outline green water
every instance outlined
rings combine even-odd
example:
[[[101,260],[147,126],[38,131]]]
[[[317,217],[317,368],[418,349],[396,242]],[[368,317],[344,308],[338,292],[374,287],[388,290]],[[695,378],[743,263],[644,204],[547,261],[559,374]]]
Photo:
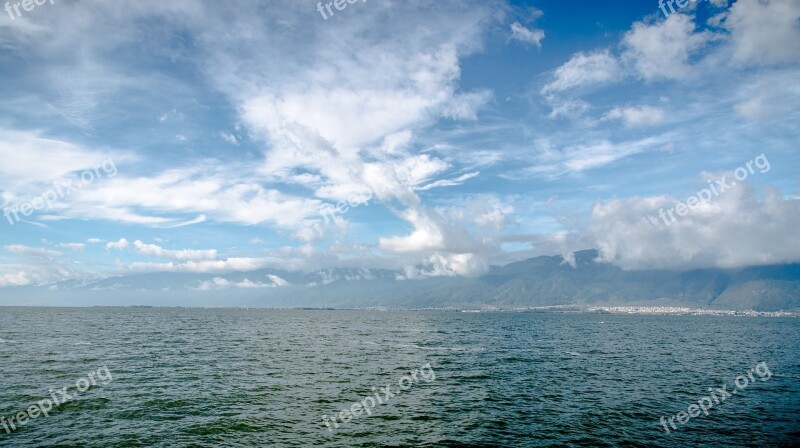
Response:
[[[800,319],[505,313],[232,310],[100,308],[88,309],[0,308],[0,416],[10,417],[51,395],[49,391],[64,388],[105,366],[113,379],[95,384],[79,396],[7,434],[0,425],[0,447],[52,446],[125,447],[309,446],[356,447],[423,446],[512,446],[800,446]],[[734,386],[734,377],[765,361],[772,376],[754,382],[704,415],[696,417],[667,434],[658,418],[672,416],[708,394],[708,387]],[[396,396],[339,426],[336,432],[329,432],[321,417],[336,415],[389,384]],[[436,379],[416,381],[400,392],[398,381],[428,363]]]

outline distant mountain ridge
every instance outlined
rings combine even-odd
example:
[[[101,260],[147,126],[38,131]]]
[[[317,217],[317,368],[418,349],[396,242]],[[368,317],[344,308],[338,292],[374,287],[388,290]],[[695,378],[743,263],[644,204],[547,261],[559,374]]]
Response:
[[[800,309],[800,264],[749,267],[736,269],[699,269],[684,271],[655,270],[625,271],[611,264],[597,262],[597,250],[575,252],[574,267],[559,256],[542,256],[490,269],[486,274],[475,278],[453,277],[434,277],[417,280],[405,280],[401,271],[374,269],[326,269],[306,273],[272,269],[226,274],[172,273],[152,273],[113,277],[91,281],[67,281],[45,286],[32,286],[4,289],[0,297],[2,305],[151,305],[212,306],[315,307],[478,307],[483,306],[516,307],[573,304],[615,305],[638,304],[656,304],[772,311]]]

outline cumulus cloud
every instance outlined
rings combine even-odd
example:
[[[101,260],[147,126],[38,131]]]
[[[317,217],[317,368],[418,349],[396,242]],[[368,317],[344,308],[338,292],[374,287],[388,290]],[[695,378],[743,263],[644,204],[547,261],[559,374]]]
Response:
[[[473,238],[464,228],[447,221],[436,211],[420,206],[415,206],[399,212],[399,216],[409,223],[414,227],[412,232],[404,236],[384,237],[379,238],[379,247],[387,252],[397,254],[421,254],[435,252],[467,253],[482,250],[482,245]]]
[[[26,273],[22,271],[16,273],[10,274],[0,274],[0,288],[18,286],[25,286],[31,283]]]
[[[61,69],[53,70],[53,89],[63,91],[69,100],[54,105],[75,123],[91,124],[92,111],[108,97],[131,97],[130,92],[152,92],[153,96],[187,87],[174,80],[155,79],[152,73],[117,74],[105,58],[132,45],[147,47],[161,44],[156,37],[141,40],[142,28],[154,21],[167,27],[178,25],[189,36],[216,35],[216,39],[195,39],[204,76],[224,94],[240,115],[243,131],[219,131],[217,137],[233,145],[240,144],[243,134],[264,145],[263,163],[210,161],[137,177],[128,173],[93,189],[82,192],[42,219],[97,219],[169,228],[201,222],[198,215],[216,222],[277,227],[304,241],[319,240],[320,200],[284,193],[273,181],[300,185],[321,200],[341,201],[354,196],[372,197],[371,185],[364,177],[370,147],[388,136],[431,125],[440,117],[475,120],[479,109],[492,97],[489,90],[459,91],[460,58],[479,49],[481,37],[491,22],[501,17],[497,6],[478,1],[445,1],[430,5],[418,2],[385,4],[364,10],[361,15],[335,25],[312,22],[306,39],[287,41],[282,30],[264,26],[264,21],[288,25],[306,19],[308,11],[293,1],[278,1],[269,7],[255,3],[227,10],[222,17],[214,2],[135,2],[122,0],[113,6],[77,3],[58,16],[42,17],[46,26],[33,31],[39,38],[58,34],[45,45],[33,45],[10,33],[3,34],[26,52],[46,61],[54,55],[80,54],[83,65],[72,67],[68,77]],[[381,162],[400,177],[391,196],[407,194],[407,183],[427,182],[447,164],[433,156],[405,153]],[[87,150],[63,144],[46,152],[69,155],[58,167],[80,166]],[[147,116],[157,118],[163,125],[186,124],[189,110],[162,109]],[[90,31],[115,36],[102,42],[86,38]],[[190,135],[181,127],[163,135]],[[47,147],[33,135],[30,146]],[[408,32],[409,23],[425,32]],[[341,48],[359,48],[359,52],[346,52]],[[7,141],[23,141],[13,134]],[[37,156],[29,159],[52,160]]]
[[[485,272],[488,268],[490,256],[499,250],[499,242],[496,237],[508,223],[507,214],[514,209],[487,195],[467,202],[466,206],[440,207],[432,210],[421,205],[413,205],[402,211],[397,211],[398,215],[412,226],[413,230],[405,235],[379,238],[378,247],[389,254],[400,255],[407,261],[404,278],[410,279],[424,277],[461,275],[472,276]]]
[[[472,276],[482,274],[488,270],[488,264],[485,258],[477,254],[470,253],[454,254],[444,254],[436,253],[429,257],[425,263],[419,266],[410,266],[405,268],[404,275],[398,278],[400,280],[410,280],[428,277],[455,276]]]
[[[287,281],[275,275],[267,275],[266,278],[270,282],[264,283],[265,282],[252,281],[247,278],[240,281],[233,281],[220,277],[216,277],[210,280],[200,282],[198,286],[194,289],[201,291],[217,290],[230,288],[245,289],[258,289],[280,287],[287,286],[289,285]]]
[[[129,246],[129,242],[126,238],[121,238],[121,239],[115,242],[111,242],[107,243],[105,247],[109,250],[115,250],[113,249],[120,250],[120,251],[125,249]]]
[[[683,14],[671,14],[666,20],[650,24],[643,22],[636,22],[623,39],[624,50],[623,59],[632,65],[640,77],[646,80],[656,80],[661,79],[680,80],[689,78],[694,72],[689,58],[714,38],[713,34],[707,31],[696,32],[696,26],[691,16]]]
[[[800,4],[799,0],[739,0],[732,5],[723,24],[730,32],[732,41],[734,60],[739,63],[749,65],[791,63],[800,62]]]
[[[621,81],[625,77],[625,72],[616,57],[608,50],[600,50],[589,53],[580,52],[575,54],[565,63],[556,69],[553,74],[553,80],[542,87],[540,91],[545,101],[552,109],[549,117],[553,119],[563,118],[575,119],[580,117],[589,110],[591,106],[587,101],[573,97],[580,90]]]
[[[490,194],[482,194],[475,196],[466,198],[462,201],[464,205],[456,205],[445,207],[438,207],[437,210],[442,215],[453,221],[471,224],[484,231],[484,239],[497,237],[511,222],[509,217],[513,214],[515,207],[499,196]]]
[[[165,257],[180,261],[185,261],[189,260],[193,261],[212,260],[217,259],[218,254],[216,249],[206,250],[197,250],[189,249],[173,250],[165,249],[157,245],[151,244],[146,244],[137,239],[133,244],[136,249],[140,254],[158,257]]]
[[[3,249],[20,257],[16,264],[0,264],[0,287],[7,286],[40,285],[70,279],[81,279],[96,278],[96,274],[91,272],[74,270],[75,264],[66,258],[64,253],[40,247],[34,247],[16,244],[4,246]]]
[[[532,164],[524,173],[554,178],[567,175],[588,176],[588,171],[673,143],[661,137],[643,137],[646,129],[613,129],[620,132],[636,132],[638,141],[592,129],[584,135],[547,123],[570,139],[524,156],[513,154],[521,149],[499,145],[476,156],[454,142],[425,134],[445,117],[446,127],[483,128],[482,123],[452,123],[448,120],[476,120],[493,99],[492,90],[463,91],[459,85],[464,57],[482,49],[483,34],[504,14],[496,2],[461,0],[380,2],[341,22],[308,21],[309,8],[295,1],[253,2],[222,9],[213,1],[174,1],[118,0],[113,5],[100,2],[73,2],[59,14],[41,16],[39,23],[16,21],[12,29],[0,29],[0,45],[39,61],[80,60],[76,66],[48,65],[32,83],[49,86],[55,93],[46,103],[69,123],[88,130],[99,106],[134,99],[139,107],[154,98],[200,98],[191,108],[206,109],[201,96],[166,72],[143,72],[119,73],[110,54],[130,54],[129,48],[164,50],[173,61],[196,57],[200,76],[222,96],[242,128],[193,132],[188,123],[196,120],[189,107],[160,104],[145,117],[173,144],[177,136],[197,144],[203,137],[235,157],[208,158],[198,143],[197,157],[169,167],[149,163],[120,170],[120,175],[74,194],[40,219],[104,220],[171,229],[205,222],[264,227],[265,240],[276,241],[270,230],[305,245],[266,257],[220,259],[216,250],[166,249],[162,245],[93,239],[88,242],[123,251],[132,246],[138,254],[166,258],[157,263],[135,263],[127,270],[218,273],[280,265],[306,266],[312,263],[333,263],[336,255],[360,255],[368,265],[376,253],[409,266],[408,278],[436,275],[471,275],[486,268],[506,240],[497,234],[509,225],[514,208],[502,201],[476,200],[445,211],[424,202],[438,195],[419,192],[462,184],[478,175],[478,166],[465,166],[482,157],[496,161]],[[797,0],[740,0],[719,21],[720,34],[698,30],[691,15],[676,14],[664,20],[635,23],[622,40],[622,55],[603,49],[567,54],[541,90],[553,118],[578,118],[594,110],[631,128],[656,125],[664,121],[664,110],[651,106],[624,106],[616,91],[589,100],[611,99],[602,107],[574,97],[592,88],[613,84],[637,74],[643,80],[690,80],[706,55],[723,48],[706,44],[728,32],[730,59],[739,64],[777,64],[797,62]],[[45,132],[0,131],[0,185],[3,201],[15,200],[31,189],[23,184],[48,182],[107,158],[109,151],[49,137]],[[324,240],[325,232],[350,228],[342,215],[330,226],[321,223],[320,208],[342,200],[386,205],[408,228],[370,236],[370,244],[352,243],[344,236],[326,252],[307,245]],[[730,106],[743,117],[761,120],[794,108],[795,98],[776,88],[770,93],[732,91]],[[579,238],[570,231],[525,239],[538,250],[564,254],[567,261]],[[546,34],[523,20],[510,25],[510,38],[540,48]],[[68,271],[59,265],[47,273],[5,267],[2,278],[35,282],[60,277]],[[168,31],[177,25],[193,45],[191,50],[163,45],[161,25]],[[607,243],[609,259],[635,263],[621,254],[630,248],[615,240]],[[277,278],[229,281],[228,288],[278,284]],[[18,248],[14,254],[43,258],[60,254],[43,248]],[[765,79],[764,84],[791,87],[795,72],[780,80]],[[119,140],[152,149],[152,141]],[[675,265],[698,263],[696,258],[679,258]],[[287,31],[303,26],[305,40]],[[600,219],[604,208],[613,201],[594,207]],[[502,33],[509,34],[509,21],[502,21]],[[487,180],[495,173],[480,168]],[[100,33],[109,39],[86,38]],[[450,158],[440,148],[451,147]],[[77,243],[63,248],[78,251]]]
[[[278,286],[289,286],[289,282],[284,279],[276,275],[269,274],[265,277],[271,281],[273,285]]]
[[[740,183],[712,202],[702,202],[687,214],[667,226],[655,219],[651,222],[647,217],[658,214],[659,209],[667,210],[682,200],[668,196],[629,198],[598,202],[592,210],[590,232],[595,240],[603,261],[616,264],[625,269],[680,269],[716,267],[725,268],[796,262],[800,260],[800,200],[782,197],[776,190],[770,190],[760,196],[750,184]]]
[[[380,238],[379,245],[385,251],[396,253],[419,253],[431,250],[440,250],[444,249],[446,235],[440,227],[436,219],[424,210],[420,209],[409,209],[402,213],[404,218],[414,226],[414,231],[406,236],[384,237]]]

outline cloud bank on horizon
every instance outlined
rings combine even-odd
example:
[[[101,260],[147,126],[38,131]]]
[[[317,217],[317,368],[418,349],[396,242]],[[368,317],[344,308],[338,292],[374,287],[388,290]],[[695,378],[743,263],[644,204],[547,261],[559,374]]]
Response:
[[[556,1],[446,0],[360,3],[322,19],[314,1],[287,0],[219,2],[190,0],[86,0],[45,6],[0,17],[0,230],[0,288],[146,272],[226,273],[277,267],[299,270],[333,267],[381,267],[404,270],[407,278],[481,274],[491,265],[597,247],[602,260],[627,269],[733,267],[800,261],[800,106],[800,0],[751,0],[696,2],[665,17],[656,1],[582,2],[579,8]],[[688,198],[723,176],[741,180],[719,197],[693,204]],[[771,169],[742,178],[734,171],[763,154]],[[647,219],[673,207],[677,220],[661,226]]]

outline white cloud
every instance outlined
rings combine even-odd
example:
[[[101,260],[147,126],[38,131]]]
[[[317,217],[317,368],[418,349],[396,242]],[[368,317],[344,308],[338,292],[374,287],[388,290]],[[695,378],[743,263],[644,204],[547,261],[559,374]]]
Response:
[[[26,273],[22,271],[12,274],[4,274],[0,275],[0,288],[10,287],[17,286],[25,286],[31,283]]]
[[[416,208],[410,208],[400,214],[403,218],[414,226],[414,231],[408,235],[400,237],[384,237],[380,238],[379,243],[380,248],[386,251],[394,253],[423,253],[429,251],[436,251],[445,249],[445,241],[446,235],[441,226],[441,222],[425,210]]]
[[[412,280],[427,277],[475,276],[484,273],[488,270],[488,264],[485,258],[478,255],[470,253],[462,254],[442,254],[436,253],[429,257],[426,262],[421,266],[406,267],[403,277],[399,278],[400,280],[407,279]]]
[[[171,229],[183,227],[205,222],[207,219],[206,215],[202,214],[195,218],[181,222],[165,225],[157,225],[156,227]]]
[[[139,177],[132,170],[77,194],[40,219],[51,221],[67,219],[105,220],[167,228],[200,222],[198,215],[215,222],[273,226],[304,241],[317,241],[321,236],[319,209],[323,202],[375,197],[375,188],[380,189],[383,201],[399,198],[404,205],[418,203],[413,187],[436,181],[435,176],[449,168],[448,162],[429,154],[415,154],[407,145],[414,130],[427,128],[442,117],[473,120],[492,96],[491,90],[459,91],[461,57],[480,50],[483,33],[504,16],[499,5],[476,1],[435,3],[401,2],[378,5],[337,26],[304,20],[309,12],[294,1],[277,1],[269,8],[255,2],[227,10],[228,17],[220,16],[215,2],[171,2],[121,0],[113,6],[75,3],[58,15],[43,17],[45,26],[35,30],[46,45],[16,38],[22,51],[42,60],[60,59],[54,55],[80,55],[78,63],[60,80],[61,67],[52,68],[53,90],[65,91],[65,101],[54,101],[54,106],[73,122],[91,127],[94,110],[102,104],[135,97],[145,103],[149,94],[159,98],[195,95],[181,80],[156,79],[150,72],[117,73],[107,58],[133,45],[147,49],[156,46],[174,60],[186,56],[163,46],[159,38],[141,31],[151,20],[167,29],[177,24],[189,36],[215,35],[215,39],[195,39],[203,73],[239,114],[243,129],[217,131],[220,138],[237,145],[244,135],[264,143],[265,161],[255,168],[253,161],[203,160],[165,171],[151,171]],[[202,136],[190,129],[191,108],[171,105],[148,111],[146,120],[161,122],[162,138],[198,141]],[[301,20],[308,25],[307,39],[286,41],[282,27],[263,27],[264,21],[291,26]],[[368,158],[374,147],[394,135],[410,137],[396,146],[391,157]],[[311,199],[303,192],[283,193],[284,182],[315,190]],[[100,41],[85,38],[95,32],[113,37]],[[59,155],[83,149],[57,147]],[[194,100],[190,107],[206,107]],[[409,26],[426,32],[408,32]],[[375,174],[387,175],[388,179],[378,179]]]
[[[686,79],[693,75],[693,69],[690,63],[690,57],[715,37],[709,31],[695,32],[696,26],[691,16],[677,13],[669,16],[666,20],[650,24],[639,22],[635,23],[630,31],[623,37],[623,45],[625,49],[623,59],[632,64],[639,76],[646,80],[668,79],[675,80]]]
[[[541,89],[544,95],[560,92],[580,87],[608,83],[621,80],[623,72],[616,58],[607,49],[590,53],[579,52],[573,55],[570,60],[555,70],[554,75],[555,79]]]
[[[408,265],[406,272],[406,278],[415,278],[424,276],[474,275],[488,268],[487,255],[492,249],[493,242],[485,240],[479,240],[462,226],[457,223],[447,221],[439,212],[419,206],[410,206],[405,211],[397,212],[399,216],[413,226],[413,231],[405,236],[380,237],[378,245],[380,249],[390,253],[414,257],[425,256],[422,266],[415,263]]]
[[[222,260],[212,260],[190,261],[177,263],[173,262],[163,263],[137,262],[133,263],[129,266],[130,271],[143,272],[181,272],[204,273],[244,272],[257,270],[262,268],[281,265],[281,260],[273,258],[261,258],[240,257],[236,258],[229,258]]]
[[[246,278],[244,280],[236,282],[220,277],[216,277],[208,281],[203,281],[194,289],[202,291],[216,290],[232,288],[245,289],[258,289],[280,287],[284,287],[289,285],[289,283],[280,277],[275,275],[267,275],[266,277],[269,283],[254,282]]]
[[[453,179],[445,179],[439,180],[423,186],[417,188],[417,190],[424,191],[429,190],[433,188],[453,186],[461,185],[466,181],[473,178],[478,176],[481,173],[477,172],[473,172],[471,173],[467,173],[463,175]]]
[[[482,195],[477,198],[467,201],[467,206],[466,208],[474,223],[481,228],[491,229],[498,232],[502,231],[510,222],[509,216],[513,214],[514,210],[513,206],[503,203],[497,198],[487,195]]]
[[[295,67],[290,76],[279,76],[271,83],[258,86],[246,95],[238,95],[242,112],[241,121],[269,144],[266,161],[261,170],[268,178],[315,188],[314,196],[330,201],[381,202],[397,199],[405,206],[420,202],[412,190],[450,167],[447,162],[427,154],[414,154],[411,146],[413,130],[426,127],[440,118],[476,120],[479,109],[493,97],[491,91],[460,92],[456,86],[460,77],[460,58],[477,48],[478,37],[491,15],[491,9],[470,1],[470,12],[458,7],[467,15],[447,13],[455,4],[444,4],[412,12],[417,25],[431,31],[422,35],[387,31],[402,28],[399,16],[381,25],[376,33],[367,37],[359,31],[339,30],[335,33],[324,30],[326,51],[312,54],[311,63]],[[307,221],[297,226],[294,235],[306,241],[317,241],[321,236],[320,228]],[[360,52],[351,54],[330,49],[332,41],[358,47]],[[383,6],[400,15],[408,13],[405,2]],[[374,27],[376,18],[371,18],[368,27]]]
[[[34,132],[14,131],[0,128],[0,160],[4,160],[0,167],[0,189],[17,193],[13,195],[19,199],[30,200],[30,189],[41,195],[45,189],[53,188],[52,182],[63,181],[68,178],[74,178],[73,173],[98,167],[105,161],[109,160],[110,152],[95,151],[61,140],[46,137]],[[129,160],[130,156],[118,152],[113,158],[120,160]],[[6,195],[6,200],[12,199]]]
[[[753,81],[739,87],[734,97],[735,104],[734,111],[740,116],[748,120],[761,122],[778,121],[791,122],[797,111],[797,106],[800,102],[800,84],[793,81],[800,78],[800,70],[796,69],[773,70],[755,77]]]
[[[476,226],[478,229],[490,232],[486,235],[483,235],[485,239],[492,239],[499,235],[511,222],[509,217],[515,210],[514,206],[509,203],[502,198],[492,194],[479,194],[481,195],[471,196],[462,201],[458,201],[458,205],[437,208],[441,215],[449,218],[450,220]]]
[[[206,291],[216,289],[221,289],[226,288],[231,286],[231,282],[228,280],[220,277],[216,277],[211,280],[201,282],[196,289],[202,291]]]
[[[449,166],[446,162],[440,159],[424,154],[414,156],[410,155],[391,159],[387,161],[368,163],[364,164],[361,176],[361,181],[366,188],[374,194],[379,200],[388,202],[396,198],[406,206],[419,204],[420,200],[414,192],[414,188],[430,181],[433,176],[446,170]],[[351,200],[360,196],[353,194],[345,199]]]
[[[657,218],[660,209],[668,210],[681,200],[667,196],[653,197],[636,197],[623,200],[617,199],[596,203],[592,213],[590,231],[601,254],[601,260],[616,264],[626,269],[680,269],[713,267],[730,268],[754,265],[776,264],[800,261],[800,200],[786,199],[772,189],[761,197],[748,184],[740,183],[711,202],[702,203],[683,217],[676,216],[677,220],[667,225],[648,222],[648,216]]]
[[[478,174],[477,167],[463,167],[476,154],[467,148],[475,142],[494,147],[497,140],[470,139],[469,145],[427,134],[441,118],[474,121],[493,96],[492,90],[460,91],[462,58],[481,49],[482,34],[496,21],[501,33],[510,33],[502,5],[484,1],[382,2],[337,22],[308,21],[308,9],[295,1],[251,2],[221,11],[215,2],[119,0],[112,5],[88,1],[65,5],[62,14],[41,17],[40,26],[26,21],[27,31],[15,35],[0,30],[0,47],[15,38],[15,51],[41,61],[85,60],[58,77],[65,67],[52,65],[40,84],[60,93],[49,103],[69,122],[86,128],[94,125],[92,111],[114,99],[134,98],[141,104],[151,104],[151,97],[139,96],[155,85],[146,73],[116,74],[108,54],[127,54],[129,44],[145,50],[156,47],[174,61],[196,56],[205,79],[226,96],[222,102],[237,114],[244,128],[191,130],[197,118],[189,108],[171,109],[179,97],[203,99],[202,93],[177,88],[164,76],[165,86],[152,95],[171,94],[144,118],[163,133],[158,137],[173,145],[176,133],[198,144],[197,152],[188,144],[180,152],[197,157],[165,171],[162,165],[150,163],[121,172],[119,177],[75,194],[41,220],[106,220],[170,229],[205,222],[276,227],[280,236],[318,243],[334,226],[321,226],[319,211],[324,204],[357,198],[358,203],[384,203],[410,226],[406,230],[369,236],[370,244],[351,243],[345,236],[329,251],[307,256],[281,254],[273,258],[232,258],[219,261],[217,251],[173,250],[137,241],[132,244],[142,254],[166,257],[165,263],[137,263],[130,269],[178,272],[219,272],[273,265],[284,259],[302,265],[335,254],[385,253],[395,259],[416,264],[417,276],[479,272],[497,247],[492,237],[511,223],[513,208],[504,203],[467,204],[459,216],[426,207],[422,200],[445,195],[417,194],[433,188],[460,185]],[[635,24],[623,41],[624,59],[645,81],[690,79],[713,34],[697,31],[690,16],[676,14],[665,21]],[[11,164],[0,166],[0,190],[5,201],[21,197],[20,183],[48,181],[106,158],[105,151],[46,137],[46,132],[9,133],[0,133],[0,155]],[[734,61],[768,64],[797,61],[795,1],[738,1],[721,25],[730,30]],[[670,143],[659,137],[639,140],[611,139],[606,129],[566,130],[558,123],[545,123],[538,132],[569,133],[570,142],[518,158],[536,163],[529,173],[554,176],[580,174]],[[611,50],[574,53],[541,90],[554,118],[577,118],[594,108],[585,100],[568,97],[587,88],[619,82],[629,75]],[[593,109],[632,128],[664,122],[664,111],[653,106],[611,107],[627,101],[619,96],[639,91],[592,96],[593,103],[614,96],[610,103]],[[760,120],[777,111],[775,97],[756,92],[742,96],[732,87],[729,107],[748,118]],[[142,33],[141,24],[170,27],[177,25],[193,43],[191,54],[161,44],[160,33]],[[541,47],[545,33],[524,20],[510,25],[512,38]],[[235,156],[209,160],[199,147],[204,136]],[[517,156],[511,143],[486,150],[495,161]],[[238,152],[219,139],[237,146],[243,139],[264,145],[262,155],[254,145]],[[127,249],[130,243],[125,239],[107,244],[108,249]],[[682,102],[676,89],[674,105],[690,112],[698,110]],[[490,188],[494,172],[481,168],[487,178],[480,186]],[[513,141],[516,135],[504,130],[496,134]],[[302,26],[306,39],[290,38]],[[462,128],[482,128],[484,123],[468,123]],[[27,280],[44,278],[26,270]],[[639,129],[612,129],[616,132],[645,132]],[[500,169],[516,169],[518,159]],[[109,36],[100,40],[85,37],[95,34]],[[533,136],[534,125],[521,131]],[[463,123],[445,123],[447,127],[462,127]],[[350,224],[341,218],[337,230]],[[524,117],[505,128],[518,127]],[[253,285],[270,284],[254,278]],[[278,239],[268,232],[270,244]]]
[[[138,177],[118,176],[90,189],[82,190],[74,195],[75,203],[61,210],[61,216],[79,218],[88,217],[169,227],[178,227],[204,222],[207,214],[219,221],[249,225],[266,224],[291,228],[318,214],[319,201],[284,194],[274,189],[268,189],[257,183],[239,179],[231,172],[236,168],[208,165],[184,169],[172,169],[150,177]],[[193,215],[199,213],[199,217],[189,220],[164,217],[163,215]],[[144,216],[133,210],[151,210],[163,216]]]
[[[80,279],[97,278],[96,274],[88,271],[80,270],[75,270],[75,261],[67,259],[62,252],[46,249],[42,247],[32,247],[18,244],[5,246],[2,249],[17,255],[19,259],[16,264],[0,264],[0,275],[3,279],[0,284],[4,283],[8,286],[20,285],[40,285],[70,279]]]
[[[640,153],[661,148],[667,142],[661,137],[651,137],[642,139],[615,143],[607,140],[603,140],[571,145],[561,149],[552,147],[548,142],[541,143],[542,148],[537,159],[538,163],[532,167],[522,170],[526,174],[541,174],[555,177],[570,174],[578,173],[608,165],[618,160]]]
[[[738,104],[734,107],[737,113],[746,118],[754,120],[758,120],[764,117],[767,112],[765,107],[763,98],[754,98]]]
[[[236,136],[230,133],[224,132],[226,131],[221,131],[220,133],[220,137],[224,140],[233,145],[238,146],[239,142]]]
[[[83,251],[87,245],[83,243],[59,243],[58,247],[67,249],[80,252],[84,252]]]
[[[541,48],[541,42],[545,37],[545,33],[543,30],[534,28],[530,29],[522,25],[518,22],[514,22],[511,26],[511,35],[512,39],[536,46],[536,47]]]
[[[119,250],[123,250],[127,248],[129,245],[128,239],[122,238],[116,242],[110,242],[105,245],[106,249],[111,250],[115,249]]]
[[[732,40],[734,60],[745,65],[792,63],[800,62],[800,0],[739,0],[732,5],[723,25],[730,31]]]
[[[561,264],[566,264],[576,269],[577,265],[577,264],[575,256],[575,252],[571,251],[569,251],[562,254],[562,256],[563,260]]]
[[[23,245],[9,245],[4,247],[6,251],[23,255],[35,257],[55,257],[63,255],[63,253],[56,251],[49,250],[44,248],[35,247],[31,247]]]
[[[266,276],[274,285],[282,287],[285,286],[289,286],[289,283],[284,279],[276,275],[269,274]]]
[[[553,109],[549,115],[549,117],[553,119],[562,118],[575,119],[580,117],[590,109],[590,104],[587,102],[579,99],[577,100],[564,100],[554,97],[550,97],[546,99]]]
[[[627,127],[631,127],[652,125],[661,124],[664,120],[664,113],[662,109],[646,105],[638,107],[616,107],[609,111],[604,117],[604,119],[621,119]]]
[[[298,230],[294,233],[294,237],[307,243],[311,243],[321,241],[324,237],[324,229],[322,225],[318,222],[311,222],[305,227]]]
[[[337,84],[315,82],[310,86],[295,82],[278,93],[267,92],[247,100],[243,106],[243,121],[254,129],[264,131],[281,145],[296,141],[299,130],[315,134],[343,154],[351,154],[359,147],[369,144],[417,123],[427,121],[431,115],[440,112],[455,94],[454,84],[460,73],[457,47],[449,44],[443,44],[434,49],[412,48],[398,52],[381,54],[377,60],[381,66],[364,65],[350,66],[348,76],[360,80],[357,84],[348,78]],[[374,51],[366,42],[366,53]],[[301,77],[308,77],[312,73],[299,73]],[[335,67],[342,62],[334,62]]]
[[[194,250],[190,249],[172,250],[165,249],[157,245],[151,244],[146,244],[139,240],[136,240],[133,244],[136,249],[140,254],[161,257],[165,257],[180,261],[185,261],[190,260],[194,261],[211,260],[215,260],[218,255],[217,250],[213,249],[209,250]]]
[[[446,102],[444,103],[441,116],[455,120],[478,120],[478,111],[488,102],[492,99],[493,93],[488,90],[478,90],[480,91],[458,94],[456,94]]]

